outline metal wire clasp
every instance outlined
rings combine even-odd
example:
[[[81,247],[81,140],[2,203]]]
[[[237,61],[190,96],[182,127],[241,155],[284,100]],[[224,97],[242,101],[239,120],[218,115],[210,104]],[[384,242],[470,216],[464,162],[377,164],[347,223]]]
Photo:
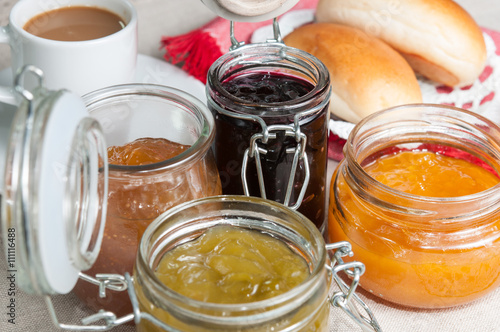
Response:
[[[45,296],[45,300],[52,320],[54,325],[62,329],[77,331],[107,331],[115,327],[134,320],[134,314],[129,314],[119,318],[112,312],[101,310],[97,313],[84,318],[81,320],[83,325],[73,325],[60,323],[57,317],[55,309],[50,296]],[[105,290],[106,288],[118,291],[123,291],[128,290],[130,283],[128,278],[118,274],[99,274],[94,278],[80,272],[80,278],[83,280],[99,286],[99,297],[106,297]],[[104,321],[104,325],[91,325],[100,321]]]
[[[287,137],[294,137],[296,142],[296,147],[286,149],[286,153],[294,155],[286,189],[285,198],[283,204],[294,210],[299,208],[305,195],[306,190],[310,179],[310,173],[308,159],[305,149],[307,141],[307,136],[294,126],[288,125],[272,125],[264,128],[263,133],[257,133],[252,136],[250,142],[250,146],[245,150],[242,163],[241,173],[243,189],[245,195],[250,196],[247,178],[247,168],[249,160],[253,158],[256,166],[260,193],[262,198],[267,198],[260,155],[265,155],[269,152],[258,144],[267,144],[269,140],[273,140],[277,138],[277,133],[281,131]],[[293,206],[289,206],[297,172],[297,169],[300,161],[302,160],[305,174],[301,190],[297,199]]]
[[[151,322],[160,328],[167,332],[182,332],[174,328],[170,327],[155,317],[148,313],[140,311],[138,301],[135,292],[132,277],[126,272],[124,276],[117,274],[102,274],[96,275],[96,278],[80,273],[80,278],[83,280],[99,286],[99,295],[103,297],[106,296],[104,290],[107,288],[117,291],[127,291],[133,308],[133,313],[118,318],[114,313],[107,311],[101,310],[97,313],[84,318],[81,321],[83,325],[72,325],[60,323],[58,319],[50,296],[45,296],[45,300],[54,325],[62,329],[74,331],[107,331],[117,326],[125,324],[133,321],[136,325],[143,319]],[[91,325],[100,321],[104,321],[104,324],[98,325]]]
[[[236,39],[234,31],[234,21],[230,21],[230,36],[231,44],[230,51],[231,51],[245,45],[245,42],[241,41],[241,42]],[[274,43],[283,43],[283,39],[282,39],[279,26],[277,19],[278,18],[274,18],[273,21],[273,31],[274,39],[267,40],[267,42]]]
[[[370,331],[381,332],[382,330],[371,310],[355,292],[361,276],[365,272],[365,267],[363,263],[355,261],[345,263],[341,257],[352,256],[351,243],[344,241],[335,243],[326,245],[327,250],[333,251],[333,257],[332,264],[330,268],[333,277],[340,290],[331,296],[330,301],[331,305],[340,308],[347,313],[350,318],[361,327],[363,331]],[[352,281],[349,286],[338,274],[343,271]]]

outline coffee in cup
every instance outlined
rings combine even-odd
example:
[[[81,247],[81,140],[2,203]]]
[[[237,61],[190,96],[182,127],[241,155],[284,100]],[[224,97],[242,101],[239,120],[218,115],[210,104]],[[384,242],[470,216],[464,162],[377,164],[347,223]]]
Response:
[[[24,25],[23,29],[32,34],[39,37],[53,40],[64,41],[83,41],[101,38],[112,34],[122,29],[126,24],[125,20],[118,15],[108,10],[96,7],[78,6],[72,6],[70,7],[65,7],[45,12],[36,16],[31,19]]]
[[[15,77],[17,72],[26,65],[32,65],[42,70],[44,79],[44,86],[51,90],[66,89],[81,95],[112,85],[130,83],[134,80],[137,60],[137,12],[129,0],[66,0],[62,2],[58,0],[23,0],[16,3],[10,12],[8,27],[0,27],[0,43],[9,43],[11,51],[11,59],[12,77]],[[56,38],[39,35],[43,31],[47,32],[54,27],[61,26],[72,29],[83,21],[86,26],[69,33],[75,35],[76,40],[68,41],[61,37],[64,32],[55,32]],[[0,102],[12,103],[13,87],[0,87]],[[24,85],[27,89],[33,89],[39,82],[27,76]],[[90,24],[100,35],[86,36]],[[114,25],[113,29],[104,28],[99,22]],[[67,16],[71,11],[74,16]],[[85,13],[88,9],[92,13]],[[101,13],[104,17],[98,18]],[[88,19],[90,14],[93,19]]]

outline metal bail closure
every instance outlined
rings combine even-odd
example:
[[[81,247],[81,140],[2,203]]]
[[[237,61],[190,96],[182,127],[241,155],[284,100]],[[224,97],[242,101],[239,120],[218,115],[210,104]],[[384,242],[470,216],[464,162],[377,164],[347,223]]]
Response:
[[[296,141],[296,147],[286,149],[286,153],[294,155],[286,189],[285,198],[283,204],[291,209],[295,210],[300,207],[310,180],[310,173],[308,159],[305,149],[307,141],[307,137],[304,133],[300,132],[300,127],[288,125],[272,125],[264,128],[263,133],[257,133],[252,136],[250,142],[250,146],[245,151],[242,163],[241,173],[243,189],[246,196],[250,196],[247,178],[247,168],[249,160],[254,158],[256,167],[261,198],[267,199],[261,161],[261,154],[265,155],[269,152],[258,144],[267,144],[269,140],[273,140],[277,138],[277,132],[284,132],[285,137],[294,137]],[[305,174],[301,190],[294,205],[290,206],[291,197],[295,182],[298,166],[301,161],[303,165]]]
[[[371,310],[355,292],[359,284],[360,277],[365,272],[365,267],[363,263],[355,261],[345,263],[342,258],[346,256],[353,256],[350,243],[345,241],[330,244],[326,244],[326,249],[333,252],[333,260],[330,268],[333,278],[340,290],[330,298],[331,305],[342,309],[355,323],[361,327],[363,331],[370,331],[381,332],[382,330]],[[343,271],[352,281],[349,286],[338,274]]]
[[[282,39],[280,31],[279,24],[276,17],[274,18],[273,19],[273,34],[274,38],[272,39],[267,40],[266,42],[271,43],[283,43],[283,39]],[[236,39],[234,31],[234,21],[230,21],[230,36],[231,44],[230,51],[234,50],[246,44],[244,43],[246,42],[240,42]]]

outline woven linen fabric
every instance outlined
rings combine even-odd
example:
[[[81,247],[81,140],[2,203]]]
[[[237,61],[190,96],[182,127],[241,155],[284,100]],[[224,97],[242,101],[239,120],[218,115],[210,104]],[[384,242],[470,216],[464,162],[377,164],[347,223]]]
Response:
[[[500,289],[475,302],[453,308],[436,310],[428,310],[410,309],[387,303],[361,290],[357,293],[371,309],[384,332],[500,332]],[[43,298],[23,293],[18,288],[15,296],[16,306],[16,312],[15,325],[7,322],[6,308],[10,298],[7,294],[7,269],[3,256],[0,260],[0,332],[47,332],[58,331],[51,322],[48,311]],[[73,294],[54,296],[53,300],[59,321],[66,324],[79,324],[79,319],[94,313],[85,308]],[[340,308],[332,308],[330,314],[330,332],[352,332],[361,331]],[[118,332],[131,332],[136,330],[132,325],[115,327],[112,331]],[[334,286],[332,292],[338,291]]]

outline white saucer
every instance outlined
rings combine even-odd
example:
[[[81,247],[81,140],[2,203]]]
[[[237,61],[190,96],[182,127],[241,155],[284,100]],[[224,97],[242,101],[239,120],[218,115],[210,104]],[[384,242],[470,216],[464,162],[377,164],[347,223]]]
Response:
[[[168,63],[164,60],[141,54],[138,55],[136,73],[134,83],[143,83],[164,85],[173,87],[187,92],[198,98],[204,103],[206,103],[205,89],[205,85],[198,80],[191,76],[181,69],[173,65]],[[0,85],[12,85],[12,75],[10,67],[0,71]]]
[[[136,73],[136,83],[140,83],[157,84],[169,86],[185,91],[196,97],[206,104],[205,85],[198,80],[181,69],[169,63],[164,60],[145,55],[138,55],[138,59]]]

